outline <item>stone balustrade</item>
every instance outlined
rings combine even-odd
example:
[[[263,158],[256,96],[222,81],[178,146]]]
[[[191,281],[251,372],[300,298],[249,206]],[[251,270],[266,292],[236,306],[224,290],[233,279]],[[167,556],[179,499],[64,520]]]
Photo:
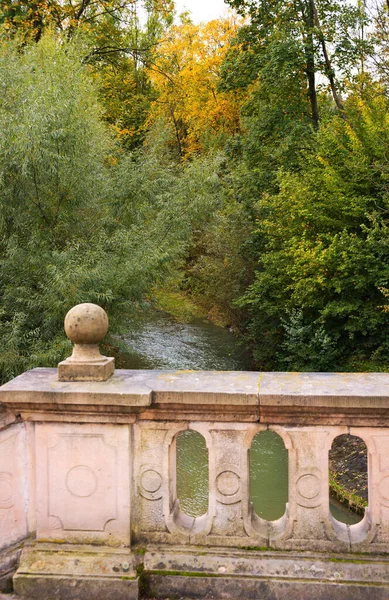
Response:
[[[146,569],[155,595],[167,596],[166,581],[179,594],[224,594],[222,578],[229,590],[246,576],[246,598],[259,597],[252,578],[269,588],[268,598],[283,598],[277,587],[307,580],[297,598],[379,598],[389,598],[389,450],[389,374],[322,374],[300,373],[119,371],[101,381],[78,380],[76,369],[71,364],[71,381],[59,381],[57,369],[36,369],[19,376],[0,389],[0,583],[6,584],[18,565],[13,581],[16,590],[33,598],[138,598],[139,565]],[[345,432],[362,438],[368,449],[369,504],[362,522],[349,526],[335,520],[329,511],[328,454],[334,439]],[[289,456],[289,496],[285,514],[278,521],[267,521],[257,516],[250,501],[249,454],[254,435],[269,428],[282,437]],[[205,438],[209,459],[209,498],[207,514],[196,518],[190,517],[180,508],[176,483],[176,442],[179,432],[194,430]],[[345,579],[356,587],[350,596],[322,595],[317,591],[338,582],[339,594]],[[91,360],[100,362],[107,372],[107,360],[94,356]],[[196,591],[187,587],[192,580],[188,573],[193,574]],[[100,379],[88,362],[87,372]],[[349,553],[361,553],[357,562]],[[77,356],[81,371],[83,361]]]

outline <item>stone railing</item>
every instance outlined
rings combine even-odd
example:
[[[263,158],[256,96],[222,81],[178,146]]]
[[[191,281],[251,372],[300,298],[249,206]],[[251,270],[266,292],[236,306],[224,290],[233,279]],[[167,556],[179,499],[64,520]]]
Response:
[[[117,371],[112,375],[112,361],[98,355],[95,345],[106,332],[105,326],[93,335],[67,333],[76,344],[73,357],[55,369],[36,369],[18,377],[0,389],[0,581],[4,586],[19,564],[13,583],[19,593],[38,598],[138,598],[138,573],[144,568],[154,595],[165,598],[171,593],[205,596],[205,592],[223,596],[223,584],[231,591],[238,580],[247,582],[230,596],[257,593],[254,581],[267,584],[273,591],[287,582],[305,586],[298,598],[338,598],[319,594],[314,585],[355,583],[355,591],[340,598],[355,598],[372,581],[369,598],[389,598],[389,491],[389,374],[325,374],[293,373]],[[329,507],[328,478],[328,454],[334,438],[346,432],[360,437],[367,445],[369,461],[369,504],[362,521],[350,527],[333,519]],[[289,454],[289,497],[285,515],[277,521],[264,521],[254,511],[250,500],[249,453],[254,435],[269,428],[281,436]],[[207,514],[191,519],[181,508],[176,493],[176,442],[178,433],[190,429],[204,436],[209,454],[209,498]],[[91,316],[82,306],[76,313],[79,327]],[[98,329],[95,317],[87,330]],[[348,553],[363,553],[357,561]]]

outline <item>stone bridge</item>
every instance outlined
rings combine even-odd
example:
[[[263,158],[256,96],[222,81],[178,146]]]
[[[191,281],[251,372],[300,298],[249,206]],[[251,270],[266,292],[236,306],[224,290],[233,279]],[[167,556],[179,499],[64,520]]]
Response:
[[[73,355],[56,369],[40,368],[27,372],[0,388],[0,592],[12,584],[19,595],[37,599],[130,600],[142,597],[289,600],[319,599],[389,600],[389,374],[324,374],[302,373],[114,371],[113,360],[100,356],[98,345],[108,328],[105,312],[93,305],[80,305],[67,314],[65,330],[75,345]],[[335,520],[329,509],[328,454],[334,438],[346,432],[360,437],[367,445],[369,502],[362,522],[349,526]],[[281,436],[289,455],[289,496],[285,514],[278,521],[266,521],[257,515],[250,500],[249,453],[254,435],[269,428]],[[209,500],[207,513],[197,518],[188,517],[180,506],[176,490],[176,438],[184,430],[198,431],[205,439],[209,455]]]

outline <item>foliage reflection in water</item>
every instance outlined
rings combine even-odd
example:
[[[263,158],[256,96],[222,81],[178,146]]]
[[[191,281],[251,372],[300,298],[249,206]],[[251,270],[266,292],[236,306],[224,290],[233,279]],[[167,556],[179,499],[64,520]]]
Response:
[[[250,453],[250,497],[255,511],[258,516],[267,520],[276,520],[283,516],[285,512],[288,499],[288,453],[281,437],[274,432],[270,431],[263,431],[255,436],[252,442]]]
[[[275,520],[283,516],[288,498],[288,453],[281,438],[273,432],[267,431],[254,437],[250,451],[250,497],[257,515],[266,520]],[[179,435],[177,439],[177,496],[180,502],[181,509],[190,516],[195,517],[200,516],[206,512],[208,508],[209,473],[208,468],[208,453],[204,439],[199,433],[188,431]],[[357,523],[363,518],[350,510],[332,497],[330,501],[332,515],[338,520],[349,525]]]
[[[209,481],[208,453],[205,440],[202,435],[194,431],[186,431],[180,433],[177,437],[177,497],[180,502],[180,506],[184,513],[190,516],[195,517],[200,516],[206,513],[208,509]]]

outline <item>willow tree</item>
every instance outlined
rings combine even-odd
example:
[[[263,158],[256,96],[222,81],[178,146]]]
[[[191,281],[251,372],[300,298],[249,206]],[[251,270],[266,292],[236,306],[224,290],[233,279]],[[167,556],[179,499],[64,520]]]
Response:
[[[36,0],[32,2],[0,0],[0,37],[4,39],[15,39],[20,46],[39,41],[45,31],[49,30],[63,39],[70,40],[76,37],[82,39],[85,45],[83,60],[90,66],[98,81],[100,97],[105,107],[105,118],[112,126],[125,147],[131,148],[141,144],[144,137],[144,129],[151,102],[155,96],[145,66],[152,67],[159,42],[165,28],[172,22],[174,7],[172,0],[81,0],[77,2],[70,0]]]
[[[0,335],[2,342],[0,361],[0,380],[5,380],[32,366],[53,366],[70,351],[63,334],[63,319],[68,309],[79,302],[94,301],[106,308],[110,315],[113,328],[126,317],[130,308],[159,276],[169,259],[172,243],[159,249],[155,247],[152,225],[152,201],[148,210],[143,208],[145,199],[132,194],[131,212],[134,217],[131,223],[123,224],[115,206],[121,199],[118,181],[123,179],[119,152],[102,117],[103,110],[97,99],[96,86],[87,66],[82,62],[77,44],[59,42],[55,37],[46,35],[21,54],[12,42],[0,44]],[[135,174],[127,171],[127,191]],[[145,222],[144,213],[150,221]]]

